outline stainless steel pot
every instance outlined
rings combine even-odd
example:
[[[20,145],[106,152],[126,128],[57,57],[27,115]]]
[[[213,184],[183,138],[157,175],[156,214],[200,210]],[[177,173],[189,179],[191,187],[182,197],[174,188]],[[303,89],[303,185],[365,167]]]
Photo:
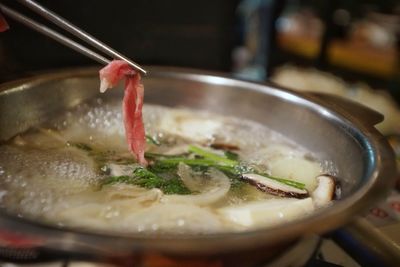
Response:
[[[274,262],[280,266],[297,266],[303,263],[316,245],[314,236],[336,228],[350,221],[354,216],[374,203],[387,192],[395,177],[395,163],[393,153],[384,138],[372,125],[383,119],[381,115],[350,102],[327,96],[305,95],[270,85],[247,82],[212,74],[179,69],[153,67],[144,79],[145,89],[145,102],[170,106],[183,106],[211,111],[217,113],[246,118],[260,122],[285,135],[326,159],[336,163],[342,187],[342,198],[333,205],[300,220],[271,228],[245,232],[182,237],[176,236],[146,237],[139,235],[112,235],[99,232],[84,232],[78,229],[61,228],[25,219],[0,211],[0,254],[4,259],[10,252],[9,259],[32,260],[47,259],[61,255],[117,263],[123,265],[140,266],[191,266],[194,262],[200,266],[246,266],[266,261]],[[55,114],[99,95],[98,90],[99,85],[97,69],[81,69],[46,74],[30,79],[13,82],[0,86],[0,140],[5,140],[45,120]],[[121,97],[123,90],[113,90],[102,97]],[[292,253],[292,258],[280,258],[285,252]]]

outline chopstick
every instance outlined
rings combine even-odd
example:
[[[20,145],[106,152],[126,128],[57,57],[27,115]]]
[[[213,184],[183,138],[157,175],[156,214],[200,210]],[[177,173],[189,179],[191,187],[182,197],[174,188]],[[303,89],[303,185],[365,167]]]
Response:
[[[85,55],[95,60],[100,63],[107,64],[111,61],[97,53],[62,35],[40,23],[36,22],[21,14],[7,7],[0,3],[0,8],[3,13],[17,21],[45,35],[63,44],[68,47],[72,48],[72,49]]]
[[[75,26],[71,23],[54,13],[33,1],[31,0],[17,0],[22,4],[51,22],[75,36],[90,45],[96,48],[105,54],[118,59],[124,60],[136,70],[144,74],[148,72],[139,65],[116,51],[84,31]],[[41,33],[66,46],[98,62],[102,64],[107,64],[111,61],[98,53],[61,34],[42,24],[37,22],[14,10],[0,3],[0,9],[4,14],[36,31]]]

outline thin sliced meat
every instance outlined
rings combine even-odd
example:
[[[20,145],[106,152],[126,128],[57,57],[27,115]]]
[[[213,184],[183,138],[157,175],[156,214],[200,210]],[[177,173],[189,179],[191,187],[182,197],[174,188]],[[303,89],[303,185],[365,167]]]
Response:
[[[3,32],[9,29],[9,26],[7,22],[1,13],[0,14],[0,32]]]
[[[137,74],[133,77],[127,78],[125,85],[125,93],[123,101],[123,105],[124,121],[126,136],[130,149],[134,154],[139,163],[143,165],[147,165],[147,161],[144,157],[145,143],[145,133],[143,121],[142,116],[142,112],[144,92],[144,88],[140,81],[140,76],[141,75]]]
[[[121,79],[126,78],[124,77],[130,78],[131,76],[135,76],[136,73],[125,61],[121,60],[114,60],[111,62],[105,67],[100,70],[100,78],[101,82],[100,86],[100,90],[102,93],[104,92],[109,88],[115,87]]]
[[[101,82],[100,87],[100,92],[105,92],[107,88],[111,88],[117,85],[121,79],[125,78],[125,89],[123,103],[123,113],[126,139],[128,143],[129,149],[133,154],[138,162],[142,165],[147,165],[147,161],[144,157],[145,143],[145,131],[142,116],[142,112],[144,92],[144,88],[140,81],[141,79],[140,74],[134,71],[125,61],[119,60],[114,60],[100,71],[100,78]]]

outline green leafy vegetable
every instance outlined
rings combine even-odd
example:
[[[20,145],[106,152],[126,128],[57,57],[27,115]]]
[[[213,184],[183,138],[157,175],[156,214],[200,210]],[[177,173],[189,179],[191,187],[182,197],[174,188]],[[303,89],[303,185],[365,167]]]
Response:
[[[176,176],[168,179],[157,175],[154,173],[144,168],[137,168],[134,172],[135,181],[132,183],[146,188],[158,188],[162,190],[166,194],[190,194],[190,190],[186,188],[182,181]]]
[[[226,157],[227,158],[234,161],[238,161],[239,157],[240,156],[236,153],[232,152],[228,150],[229,151],[225,151],[224,153]]]
[[[190,190],[186,188],[182,181],[178,177],[174,177],[169,179],[159,176],[152,172],[144,168],[140,167],[135,169],[132,176],[114,176],[106,178],[101,185],[109,185],[119,183],[123,183],[135,185],[146,188],[150,189],[154,188],[158,188],[162,190],[166,194],[191,194]]]
[[[194,171],[206,171],[210,168],[215,168],[221,171],[229,177],[233,187],[240,186],[245,183],[242,179],[242,174],[247,173],[256,173],[265,177],[296,188],[305,189],[305,184],[295,181],[278,177],[274,177],[265,173],[261,173],[248,166],[239,164],[238,158],[238,154],[226,150],[224,157],[196,146],[189,146],[189,152],[194,154],[199,158],[189,158],[188,154],[178,155],[168,155],[146,152],[145,156],[150,159],[154,160],[154,164],[150,165],[147,169],[141,167],[135,169],[132,176],[112,176],[105,179],[102,184],[104,185],[118,183],[123,183],[132,184],[147,188],[158,188],[167,194],[189,194],[190,192],[184,185],[176,173],[177,167],[180,162],[190,166]],[[109,170],[106,164],[112,162],[123,165],[129,165],[137,162],[131,157],[122,157],[118,155],[113,151],[99,151],[84,143],[78,143],[68,142],[67,145],[72,146],[87,152],[96,162],[101,173],[108,174]]]
[[[148,169],[153,172],[157,174],[170,173],[174,173],[176,172],[177,164],[166,164],[160,161],[157,161],[153,164],[148,166]]]
[[[304,189],[306,184],[295,181],[288,179],[277,177],[272,176],[268,174],[259,172],[253,168],[245,165],[241,165],[236,161],[229,160],[231,164],[227,165],[225,160],[222,164],[212,159],[216,159],[219,160],[221,156],[217,155],[207,152],[214,156],[207,155],[207,158],[201,158],[193,159],[182,157],[173,157],[161,159],[155,162],[155,163],[152,167],[155,172],[159,172],[174,171],[180,162],[190,166],[196,170],[206,170],[211,167],[213,167],[223,172],[230,178],[232,183],[242,179],[241,178],[242,174],[247,173],[256,173],[265,177],[279,182],[299,189]],[[236,162],[236,165],[231,163]]]
[[[145,157],[150,159],[165,158],[172,158],[183,157],[187,155],[188,154],[173,155],[169,155],[157,153],[149,152],[145,152]]]
[[[206,160],[212,161],[221,165],[231,166],[235,166],[239,163],[237,161],[229,159],[229,158],[221,156],[211,152],[205,150],[199,147],[195,146],[189,146],[189,151],[204,158]]]
[[[264,173],[256,173],[258,174],[265,177],[279,182],[287,185],[290,186],[300,189],[305,189],[305,184],[296,181],[283,178],[275,177],[269,175]]]
[[[199,166],[204,166],[208,167],[215,166],[216,164],[214,161],[206,159],[193,159],[181,157],[175,157],[171,158],[162,159],[157,163],[162,164],[167,166],[169,165],[176,166],[181,162],[186,164],[190,166],[196,165]]]
[[[149,188],[160,188],[163,184],[164,180],[163,178],[158,176],[150,171],[144,168],[138,168],[134,170],[133,174],[135,179],[133,181],[135,185],[138,185],[142,187]]]

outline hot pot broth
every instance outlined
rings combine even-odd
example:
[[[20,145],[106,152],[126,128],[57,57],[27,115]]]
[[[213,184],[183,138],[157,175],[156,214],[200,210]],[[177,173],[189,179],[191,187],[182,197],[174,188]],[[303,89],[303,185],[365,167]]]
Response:
[[[244,230],[278,224],[304,216],[329,203],[333,195],[334,180],[329,176],[320,174],[330,171],[323,167],[333,165],[319,162],[314,155],[279,134],[256,122],[185,109],[175,109],[147,104],[144,108],[144,119],[147,136],[146,155],[150,165],[145,168],[136,163],[127,149],[121,117],[121,105],[119,100],[97,100],[91,103],[82,105],[39,127],[33,128],[0,146],[0,162],[1,204],[4,209],[20,216],[43,220],[59,225],[131,233],[137,232],[178,233],[203,233]]]

